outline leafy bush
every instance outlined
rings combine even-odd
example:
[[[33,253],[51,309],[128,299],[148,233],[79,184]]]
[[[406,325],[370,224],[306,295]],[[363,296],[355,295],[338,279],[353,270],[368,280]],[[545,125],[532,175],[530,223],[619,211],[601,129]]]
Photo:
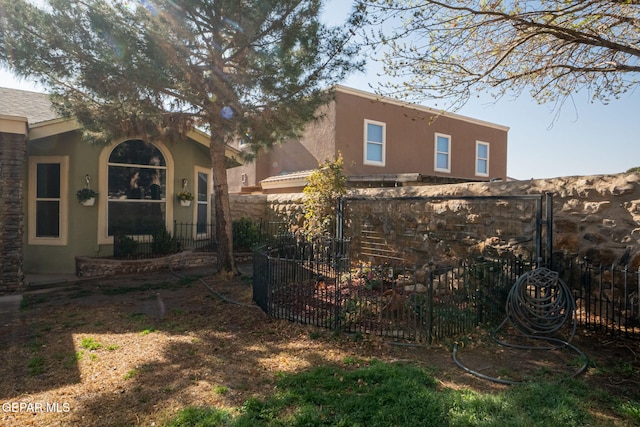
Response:
[[[305,216],[304,230],[308,237],[324,236],[333,233],[336,223],[336,207],[338,198],[346,194],[346,177],[342,173],[344,165],[342,155],[340,152],[338,158],[332,162],[328,160],[318,166],[320,167],[310,175],[308,179],[308,183],[303,190],[306,197],[304,202]]]
[[[232,222],[232,232],[233,236],[234,250],[241,252],[244,251],[251,251],[256,244],[260,243],[260,227],[249,218],[241,218]]]
[[[175,253],[178,251],[178,246],[177,241],[165,227],[159,227],[155,229],[152,235],[152,254],[163,255]]]

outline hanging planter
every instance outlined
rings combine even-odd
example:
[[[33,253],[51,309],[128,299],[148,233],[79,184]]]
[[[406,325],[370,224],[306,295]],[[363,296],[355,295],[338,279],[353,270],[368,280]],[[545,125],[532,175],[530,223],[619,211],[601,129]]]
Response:
[[[192,201],[194,198],[193,194],[188,191],[184,190],[179,192],[176,195],[177,199],[180,201],[181,205],[182,206],[186,207],[190,206]]]
[[[94,206],[95,202],[95,197],[91,197],[91,198],[85,200],[81,202],[80,203],[84,206]]]
[[[95,200],[98,194],[94,191],[89,188],[85,188],[77,191],[76,196],[79,202],[84,206],[92,206],[95,204]]]

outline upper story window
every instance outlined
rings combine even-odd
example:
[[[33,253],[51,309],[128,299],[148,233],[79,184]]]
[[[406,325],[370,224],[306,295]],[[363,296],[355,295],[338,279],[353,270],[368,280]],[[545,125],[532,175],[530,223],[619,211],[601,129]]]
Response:
[[[442,134],[435,134],[435,163],[434,167],[435,171],[444,172],[450,173],[451,169],[451,136]]]
[[[68,156],[32,156],[29,161],[29,205],[29,244],[38,245],[67,245],[67,239],[68,172]]]
[[[108,158],[108,236],[118,233],[130,235],[150,234],[157,228],[165,225],[166,183],[167,168],[165,158],[159,149],[153,145],[142,140],[126,140],[115,147]]]
[[[489,145],[490,144],[478,141],[476,143],[476,175],[481,176],[489,176]]]
[[[383,166],[385,165],[386,143],[386,124],[381,122],[377,122],[369,120],[365,120],[364,127],[364,159],[363,163],[367,165]]]

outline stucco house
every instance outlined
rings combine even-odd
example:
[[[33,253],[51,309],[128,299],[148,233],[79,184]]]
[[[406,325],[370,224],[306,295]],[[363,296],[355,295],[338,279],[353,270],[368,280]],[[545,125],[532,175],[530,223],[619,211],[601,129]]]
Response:
[[[508,127],[456,114],[446,113],[422,106],[407,103],[342,86],[336,86],[334,100],[323,109],[321,119],[308,125],[302,137],[278,146],[267,152],[260,152],[256,160],[227,170],[230,193],[256,193],[301,192],[310,173],[322,161],[335,159],[340,151],[344,160],[344,171],[350,186],[398,186],[414,184],[472,181],[506,180]],[[240,140],[235,148],[243,149],[244,141]]]
[[[114,230],[134,235],[144,234],[151,224],[164,225],[171,231],[174,221],[196,224],[209,222],[212,191],[208,134],[193,130],[180,141],[170,144],[141,137],[117,140],[106,146],[91,145],[82,141],[79,124],[75,120],[61,118],[52,110],[48,94],[0,88],[0,258],[2,262],[0,281],[0,293],[18,289],[22,284],[25,273],[74,273],[76,256],[108,256],[113,254]],[[85,206],[76,200],[76,191],[88,187],[98,193],[94,206]],[[191,206],[183,207],[175,194],[184,188],[196,197]],[[238,160],[238,152],[229,147],[226,154],[229,159]]]

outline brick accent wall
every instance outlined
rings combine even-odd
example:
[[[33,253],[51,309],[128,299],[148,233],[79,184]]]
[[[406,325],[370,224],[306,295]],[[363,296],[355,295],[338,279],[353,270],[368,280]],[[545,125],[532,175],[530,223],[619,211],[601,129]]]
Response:
[[[23,261],[23,254],[24,216],[23,211],[24,189],[23,176],[25,168],[26,154],[26,135],[0,132],[0,201],[0,257],[1,261],[0,276],[0,295],[23,291],[24,284]]]

